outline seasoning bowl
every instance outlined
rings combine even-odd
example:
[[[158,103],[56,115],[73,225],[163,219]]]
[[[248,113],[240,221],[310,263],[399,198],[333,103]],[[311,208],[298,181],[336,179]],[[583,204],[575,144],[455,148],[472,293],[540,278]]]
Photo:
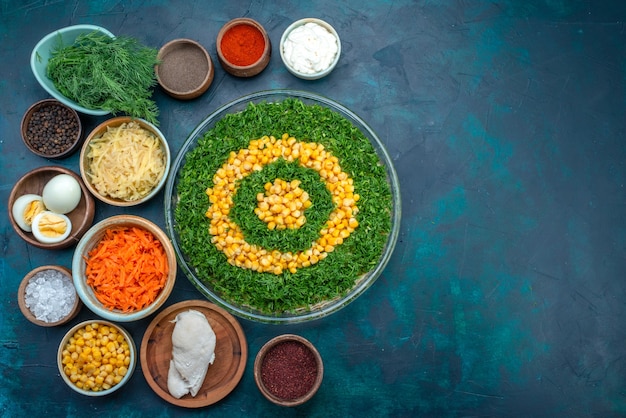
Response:
[[[36,79],[43,88],[52,96],[59,101],[77,111],[86,114],[98,116],[102,116],[111,113],[107,110],[86,108],[62,94],[55,86],[53,82],[46,75],[47,65],[53,51],[59,47],[73,44],[78,36],[96,31],[112,38],[115,36],[106,29],[95,25],[82,24],[62,28],[48,34],[38,42],[32,51],[30,61],[31,69]]]
[[[18,305],[23,315],[32,323],[44,327],[52,327],[65,324],[74,318],[82,308],[82,302],[76,293],[73,283],[71,271],[63,266],[51,265],[44,265],[31,270],[23,279],[18,289]],[[58,278],[62,280],[62,287],[52,286],[51,282],[57,282]],[[52,305],[55,314],[50,313],[44,310]],[[38,290],[38,296],[32,295],[33,290]],[[57,320],[52,315],[62,314]],[[42,296],[41,289],[46,290]],[[37,281],[44,282],[37,285]],[[54,294],[55,298],[49,297]]]
[[[290,73],[301,79],[312,80],[323,78],[332,72],[338,63],[341,53],[341,44],[339,35],[329,23],[317,18],[306,18],[293,22],[283,33],[280,40],[280,56],[285,66]]]
[[[115,215],[99,222],[89,229],[78,244],[73,255],[72,264],[72,274],[77,293],[85,305],[93,312],[102,318],[117,322],[130,322],[144,318],[154,313],[165,303],[172,291],[176,280],[177,262],[173,246],[165,233],[154,223],[144,218],[133,215]],[[167,270],[164,285],[149,304],[142,307],[126,311],[121,307],[108,307],[99,300],[93,287],[87,281],[87,264],[91,257],[90,253],[99,246],[105,235],[115,228],[137,228],[142,231],[147,231],[160,243],[166,260]],[[126,272],[108,268],[106,273],[112,277],[117,277]],[[106,297],[110,297],[110,292],[106,288],[106,284],[101,284],[98,292]],[[140,278],[124,285],[139,287],[144,283],[140,281],[145,279]],[[158,262],[159,257],[152,257],[146,261],[146,266],[151,266]],[[123,263],[119,260],[116,265],[122,264],[128,268],[132,267],[132,262]],[[149,247],[142,244],[142,251],[147,254]],[[164,268],[158,267],[158,263],[154,271],[163,272]],[[146,267],[138,267],[142,272],[146,271]],[[116,287],[123,291],[125,287]],[[126,280],[132,280],[127,275]]]
[[[123,207],[139,205],[149,200],[159,193],[166,181],[170,169],[171,157],[169,146],[165,137],[157,127],[142,119],[123,116],[106,120],[92,130],[85,140],[81,149],[79,164],[81,176],[90,193],[99,200],[113,206]],[[132,121],[150,136],[158,139],[158,149],[162,163],[161,176],[148,183],[140,182],[125,185],[121,183],[107,184],[102,183],[96,184],[95,178],[107,177],[105,176],[98,177],[96,167],[92,165],[90,154],[91,150],[104,134],[113,129],[119,128],[125,123],[127,127]],[[140,165],[123,158],[111,158],[111,165],[102,164],[102,174],[121,182],[124,178],[119,174],[125,171],[137,169]],[[130,190],[135,190],[140,187],[145,187],[144,194],[137,198],[122,198],[121,189]]]
[[[214,67],[210,56],[204,47],[197,42],[189,39],[175,39],[162,46],[157,55],[159,63],[155,68],[156,77],[159,84],[167,94],[177,99],[184,100],[189,100],[200,96],[208,89],[214,79]]]
[[[59,159],[67,157],[74,153],[80,146],[83,131],[80,117],[75,110],[55,99],[45,99],[32,104],[24,115],[21,122],[21,136],[24,143],[29,150],[39,156],[52,159]]]
[[[268,34],[262,25],[253,19],[247,18],[236,18],[226,23],[220,30],[217,37],[216,44],[218,59],[225,71],[232,75],[239,77],[251,77],[257,75],[266,68],[270,60],[271,52],[271,43]],[[233,49],[236,45],[237,49]]]
[[[74,391],[85,396],[96,397],[106,396],[122,388],[130,379],[135,369],[137,362],[137,351],[134,341],[128,331],[120,326],[104,320],[87,320],[76,325],[67,332],[60,343],[57,354],[57,364],[59,372],[64,382]],[[107,358],[111,356],[117,361],[105,363],[97,358]],[[125,358],[117,360],[116,356],[121,354]],[[83,348],[90,347],[88,351]],[[109,365],[111,370],[106,370]]]
[[[302,405],[313,397],[322,384],[324,368],[322,358],[313,344],[303,337],[292,334],[284,334],[276,337],[267,342],[259,351],[254,361],[254,376],[257,387],[266,399],[280,406],[290,407]]]
[[[95,202],[89,191],[79,175],[66,168],[58,166],[44,166],[32,170],[23,175],[15,184],[9,196],[8,209],[10,220],[15,232],[27,243],[42,249],[54,250],[63,249],[76,244],[91,226],[95,215]],[[70,175],[77,181],[81,189],[81,196],[77,207],[66,215],[70,220],[72,227],[70,234],[59,242],[53,243],[46,243],[39,241],[31,231],[26,231],[21,228],[14,214],[14,206],[19,198],[25,195],[32,194],[41,196],[46,185],[53,178],[61,174]]]

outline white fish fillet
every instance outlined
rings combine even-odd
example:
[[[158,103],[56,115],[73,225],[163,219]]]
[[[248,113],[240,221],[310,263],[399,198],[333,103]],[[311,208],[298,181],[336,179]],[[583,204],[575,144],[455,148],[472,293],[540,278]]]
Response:
[[[172,335],[172,356],[168,373],[168,390],[173,397],[179,398],[189,393],[195,397],[203,384],[209,365],[214,363],[215,356],[216,336],[205,316],[196,310],[189,310],[178,314],[172,322],[176,322]]]

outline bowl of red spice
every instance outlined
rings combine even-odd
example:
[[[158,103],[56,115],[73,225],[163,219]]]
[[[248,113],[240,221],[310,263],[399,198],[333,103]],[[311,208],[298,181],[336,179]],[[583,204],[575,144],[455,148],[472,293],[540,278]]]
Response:
[[[83,131],[80,117],[75,110],[55,99],[45,99],[35,103],[28,108],[21,121],[21,136],[24,143],[29,150],[39,156],[52,159],[59,159],[67,157],[74,153],[81,146],[83,135]]]
[[[155,224],[147,219],[133,215],[115,215],[101,221],[88,230],[78,244],[72,258],[72,273],[74,285],[81,300],[94,313],[105,319],[118,322],[129,322],[144,318],[154,313],[165,303],[173,289],[176,280],[177,262],[173,247],[166,234]]]
[[[255,359],[254,366],[254,376],[257,387],[266,399],[280,406],[291,407],[301,405],[310,400],[318,390],[323,379],[324,368],[322,359],[318,351],[310,341],[303,337],[293,334],[284,334],[276,337],[267,342],[260,350]]]
[[[214,67],[210,55],[202,45],[195,41],[183,38],[170,41],[161,47],[157,56],[159,64],[155,66],[155,73],[159,84],[168,95],[181,100],[188,100],[196,98],[203,94],[210,86],[214,77]]]
[[[265,69],[270,60],[271,52],[271,43],[268,34],[262,25],[253,19],[247,18],[236,18],[226,23],[220,30],[217,37],[216,44],[218,59],[223,69],[232,75],[239,77],[250,77],[258,74]]]

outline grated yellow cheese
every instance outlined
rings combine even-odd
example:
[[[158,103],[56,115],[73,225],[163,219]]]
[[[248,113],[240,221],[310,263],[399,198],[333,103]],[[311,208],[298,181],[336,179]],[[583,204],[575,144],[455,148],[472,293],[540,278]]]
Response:
[[[160,181],[165,170],[165,155],[158,139],[153,133],[143,128],[137,122],[128,122],[116,127],[108,127],[106,132],[100,137],[90,141],[87,157],[89,169],[87,173],[93,186],[101,195],[126,201],[135,201],[147,195]]]

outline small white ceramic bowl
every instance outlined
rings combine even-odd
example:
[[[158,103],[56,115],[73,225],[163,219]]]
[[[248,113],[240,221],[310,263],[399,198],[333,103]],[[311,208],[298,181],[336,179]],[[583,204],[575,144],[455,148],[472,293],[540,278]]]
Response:
[[[107,110],[85,108],[74,101],[69,99],[65,96],[55,87],[53,82],[46,76],[47,65],[53,51],[60,45],[72,45],[79,35],[97,31],[113,38],[114,36],[111,32],[99,26],[83,24],[85,25],[76,25],[62,28],[47,35],[38,42],[31,53],[30,63],[33,74],[41,86],[52,96],[64,104],[82,113],[92,115],[101,116],[111,113]]]
[[[283,33],[280,42],[280,55],[283,62],[288,71],[299,78],[307,80],[314,80],[322,78],[326,76],[332,72],[338,63],[341,53],[341,42],[338,34],[334,28],[328,23],[320,19],[314,18],[306,18],[293,22]],[[310,73],[304,72],[294,68],[287,56],[285,49],[285,44],[293,30],[309,23],[312,23],[320,26],[328,31],[336,40],[337,51],[329,65],[319,71]]]

